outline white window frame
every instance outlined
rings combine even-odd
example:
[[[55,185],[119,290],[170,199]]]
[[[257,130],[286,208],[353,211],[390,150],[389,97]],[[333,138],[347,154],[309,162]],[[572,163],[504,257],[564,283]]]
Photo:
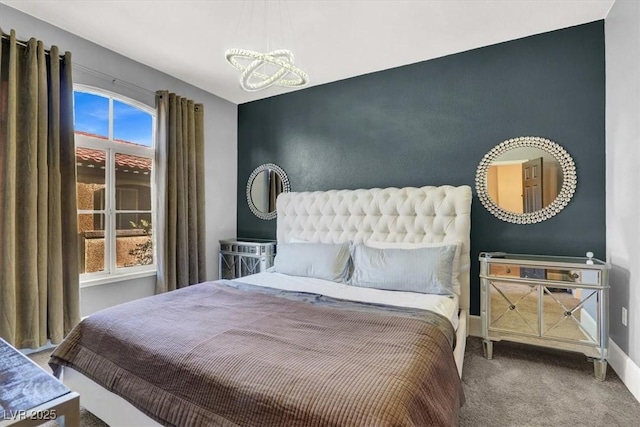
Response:
[[[157,214],[156,189],[157,185],[155,173],[156,167],[156,111],[151,107],[122,95],[91,86],[74,84],[74,91],[92,94],[108,98],[109,105],[108,139],[99,138],[75,133],[75,146],[91,149],[106,151],[105,172],[105,202],[104,210],[84,210],[78,209],[77,214],[93,214],[100,213],[104,215],[105,226],[104,235],[105,255],[103,271],[80,274],[80,287],[86,287],[156,275],[157,269],[157,242],[155,229]],[[150,176],[151,213],[153,252],[153,264],[140,266],[123,267],[117,268],[116,263],[116,214],[137,213],[148,214],[148,211],[116,210],[116,190],[115,161],[116,153],[149,158],[153,161]],[[122,102],[149,113],[152,118],[152,143],[150,147],[131,145],[113,141],[113,111],[114,100]]]

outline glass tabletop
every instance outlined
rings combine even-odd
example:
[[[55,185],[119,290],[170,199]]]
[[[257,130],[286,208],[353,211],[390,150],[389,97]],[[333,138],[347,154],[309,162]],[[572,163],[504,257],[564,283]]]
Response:
[[[8,343],[0,338],[0,382],[2,394],[0,398],[0,424],[4,425],[3,420],[15,418],[17,413],[24,412],[65,395],[72,391],[56,378]]]
[[[511,261],[510,263],[525,262],[533,263],[543,265],[588,266],[593,266],[603,268],[609,268],[609,264],[596,258],[590,257],[551,256],[547,255],[515,254],[501,252],[480,252],[480,260],[490,259],[494,262],[500,262],[500,260]]]
[[[239,237],[237,238],[223,239],[218,242],[223,243],[254,243],[263,244],[276,243],[276,240],[269,239],[253,238],[247,238]]]

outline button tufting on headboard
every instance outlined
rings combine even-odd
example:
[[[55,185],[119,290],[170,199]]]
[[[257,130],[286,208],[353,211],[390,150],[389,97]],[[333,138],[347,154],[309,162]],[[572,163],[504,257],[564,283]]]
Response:
[[[281,193],[277,200],[277,242],[287,242],[294,238],[313,242],[336,243],[348,241],[359,243],[372,239],[379,241],[412,242],[461,242],[461,276],[462,294],[460,300],[460,309],[469,309],[470,236],[471,188],[467,186],[427,186],[421,187],[322,191]]]

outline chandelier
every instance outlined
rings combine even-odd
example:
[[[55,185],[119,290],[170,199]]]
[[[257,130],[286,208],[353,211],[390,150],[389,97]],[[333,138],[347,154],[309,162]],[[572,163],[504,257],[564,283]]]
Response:
[[[265,53],[244,49],[233,48],[226,50],[225,55],[227,62],[241,72],[240,79],[240,85],[245,91],[253,92],[267,88],[273,85],[285,87],[300,87],[308,84],[308,75],[294,64],[294,57],[292,51],[285,49],[278,49]],[[245,61],[244,65],[241,61]]]
[[[300,87],[306,85],[309,80],[308,75],[294,64],[294,56],[291,50],[280,48],[294,42],[293,27],[287,1],[279,1],[272,4],[266,0],[245,0],[242,4],[242,9],[238,16],[238,27],[236,31],[236,36],[245,37],[244,43],[254,46],[258,44],[264,43],[263,49],[230,48],[225,51],[226,61],[240,72],[240,85],[245,91],[254,92],[265,89],[274,85],[285,87]],[[286,22],[291,30],[291,39],[284,43]],[[243,22],[249,22],[249,29],[238,35],[238,30]],[[280,22],[279,28],[280,40],[276,37],[279,29],[275,22]],[[249,17],[245,13],[245,7],[249,7]],[[255,34],[262,28],[262,35]]]

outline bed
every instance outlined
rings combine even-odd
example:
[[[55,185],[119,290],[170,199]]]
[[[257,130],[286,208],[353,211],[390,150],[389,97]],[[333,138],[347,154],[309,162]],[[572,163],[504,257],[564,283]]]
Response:
[[[81,394],[81,404],[110,425],[426,425],[456,425],[457,411],[464,400],[460,382],[467,331],[469,300],[469,251],[471,187],[441,186],[437,187],[340,190],[280,194],[277,204],[277,239],[284,258],[285,251],[344,244],[384,248],[386,244],[411,251],[411,244],[436,247],[455,242],[455,272],[459,289],[454,294],[438,295],[362,287],[320,278],[284,274],[281,261],[279,270],[228,281],[209,282],[111,308],[86,318],[55,351],[50,363],[67,386]],[[216,409],[203,415],[202,407],[215,400]],[[145,375],[162,372],[152,385]],[[396,249],[379,249],[394,254],[407,253]],[[352,275],[358,268],[350,265]],[[188,401],[186,392],[194,392]]]

